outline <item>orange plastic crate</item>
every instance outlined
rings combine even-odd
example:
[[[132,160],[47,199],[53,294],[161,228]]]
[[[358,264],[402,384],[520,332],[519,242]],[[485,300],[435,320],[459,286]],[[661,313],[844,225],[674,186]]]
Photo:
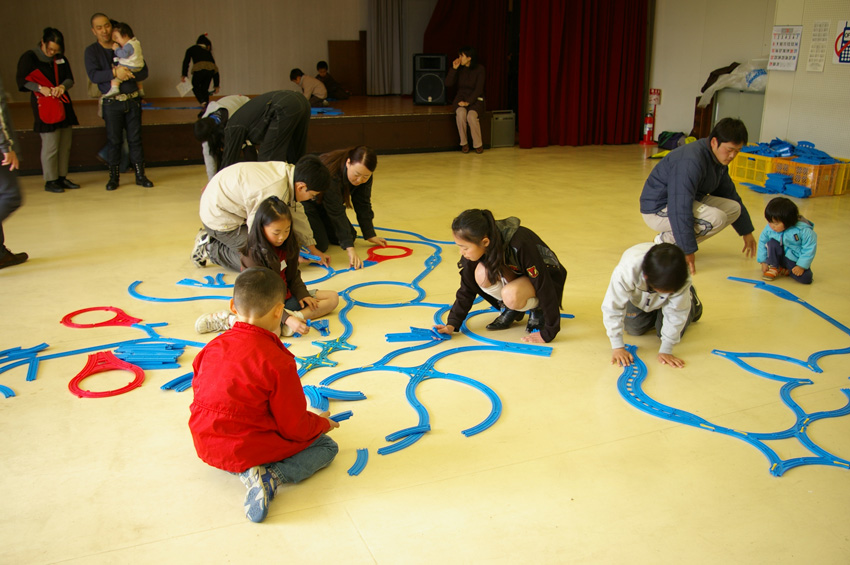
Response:
[[[750,183],[764,186],[767,179],[767,174],[774,172],[774,158],[759,155],[744,153],[739,153],[729,166],[729,174],[733,181],[740,183]]]
[[[812,197],[833,195],[836,176],[839,165],[835,164],[831,165],[814,165],[798,163],[791,159],[777,158],[774,164],[774,172],[792,176],[794,184],[807,187],[811,189]]]
[[[838,164],[835,183],[834,186],[833,195],[839,195],[850,192],[850,160],[837,159],[842,162]]]

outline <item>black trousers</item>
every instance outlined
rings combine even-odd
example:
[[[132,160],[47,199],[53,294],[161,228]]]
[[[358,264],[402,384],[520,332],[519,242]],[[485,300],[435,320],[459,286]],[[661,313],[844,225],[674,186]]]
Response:
[[[6,252],[4,246],[5,240],[2,226],[2,222],[21,206],[22,202],[22,198],[17,176],[17,172],[10,170],[9,166],[0,166],[0,256],[4,256]]]
[[[122,101],[111,99],[103,99],[102,112],[106,127],[108,146],[108,165],[119,167],[123,137],[125,130],[129,147],[130,161],[134,164],[144,164],[144,156],[141,137],[141,99],[138,97],[133,99]]]

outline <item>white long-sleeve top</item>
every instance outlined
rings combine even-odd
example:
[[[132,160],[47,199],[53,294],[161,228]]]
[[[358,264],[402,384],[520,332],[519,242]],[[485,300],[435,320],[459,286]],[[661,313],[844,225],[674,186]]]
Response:
[[[277,161],[236,163],[220,171],[208,183],[200,199],[200,218],[205,226],[217,231],[226,232],[236,230],[243,224],[251,228],[256,211],[261,203],[271,196],[276,196],[288,205],[292,213],[293,221],[292,228],[295,232],[300,245],[311,246],[316,244],[303,204],[296,200],[294,184],[294,165]]]
[[[624,348],[624,321],[627,302],[646,312],[661,309],[664,317],[661,333],[661,346],[658,353],[671,354],[674,346],[679,343],[691,306],[690,288],[692,283],[690,276],[682,289],[672,294],[661,294],[650,289],[641,269],[645,254],[655,245],[651,242],[635,245],[624,252],[619,263],[613,272],[602,306],[603,320],[612,348]]]

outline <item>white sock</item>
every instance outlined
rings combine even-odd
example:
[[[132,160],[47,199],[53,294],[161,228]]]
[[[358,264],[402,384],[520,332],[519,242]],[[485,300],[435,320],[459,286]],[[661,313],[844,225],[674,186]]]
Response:
[[[539,306],[539,299],[536,297],[530,297],[527,301],[523,307],[518,309],[520,311],[525,311],[534,309]]]

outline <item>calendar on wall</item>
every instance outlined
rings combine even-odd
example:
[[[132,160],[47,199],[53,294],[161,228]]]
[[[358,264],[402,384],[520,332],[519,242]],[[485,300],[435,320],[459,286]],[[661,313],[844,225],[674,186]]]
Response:
[[[799,54],[803,26],[774,26],[772,35],[771,48],[767,69],[781,71],[795,71]]]

